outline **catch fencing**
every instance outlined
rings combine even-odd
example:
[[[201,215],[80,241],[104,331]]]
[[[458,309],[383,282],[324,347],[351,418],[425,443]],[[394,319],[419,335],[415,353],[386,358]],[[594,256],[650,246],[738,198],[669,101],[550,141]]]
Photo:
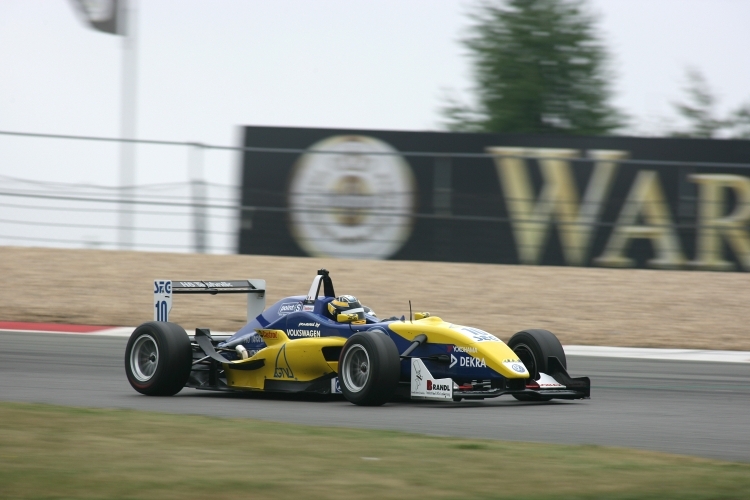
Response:
[[[212,253],[236,253],[239,215],[239,190],[236,179],[237,149],[186,142],[137,140],[129,141],[137,144],[137,176],[142,182],[132,186],[115,186],[118,175],[118,145],[122,140],[116,138],[27,133],[0,131],[0,245],[40,246]]]

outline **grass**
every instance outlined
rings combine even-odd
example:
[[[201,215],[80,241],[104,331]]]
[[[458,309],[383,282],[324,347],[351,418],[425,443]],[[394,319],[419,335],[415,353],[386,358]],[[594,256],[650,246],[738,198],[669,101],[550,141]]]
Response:
[[[332,498],[389,498],[634,499],[695,499],[750,498],[750,465],[632,450],[594,446],[565,446],[431,437],[393,432],[324,428],[272,423],[246,419],[226,419],[117,410],[88,409],[0,402],[0,499],[161,499]]]

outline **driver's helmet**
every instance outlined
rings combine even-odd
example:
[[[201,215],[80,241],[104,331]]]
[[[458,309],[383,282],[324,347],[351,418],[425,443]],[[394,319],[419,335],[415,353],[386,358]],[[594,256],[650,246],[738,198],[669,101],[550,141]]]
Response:
[[[356,297],[349,295],[343,295],[334,299],[328,303],[328,311],[337,322],[340,314],[346,315],[348,316],[340,321],[356,324],[361,324],[365,323],[365,311],[363,307]]]

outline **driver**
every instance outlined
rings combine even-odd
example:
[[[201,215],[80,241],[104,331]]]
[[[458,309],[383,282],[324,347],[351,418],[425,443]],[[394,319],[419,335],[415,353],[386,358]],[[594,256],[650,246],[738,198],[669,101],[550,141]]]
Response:
[[[328,310],[332,317],[337,321],[355,324],[363,324],[366,322],[365,317],[365,309],[361,304],[356,297],[349,295],[343,295],[334,299],[328,303]]]

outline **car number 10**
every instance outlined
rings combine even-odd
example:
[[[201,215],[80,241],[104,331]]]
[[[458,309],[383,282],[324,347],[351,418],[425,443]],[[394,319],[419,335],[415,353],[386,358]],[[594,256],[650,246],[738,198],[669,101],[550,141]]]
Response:
[[[171,309],[172,301],[172,284],[171,280],[154,280],[154,320],[157,321],[167,322],[169,319],[169,313]]]

